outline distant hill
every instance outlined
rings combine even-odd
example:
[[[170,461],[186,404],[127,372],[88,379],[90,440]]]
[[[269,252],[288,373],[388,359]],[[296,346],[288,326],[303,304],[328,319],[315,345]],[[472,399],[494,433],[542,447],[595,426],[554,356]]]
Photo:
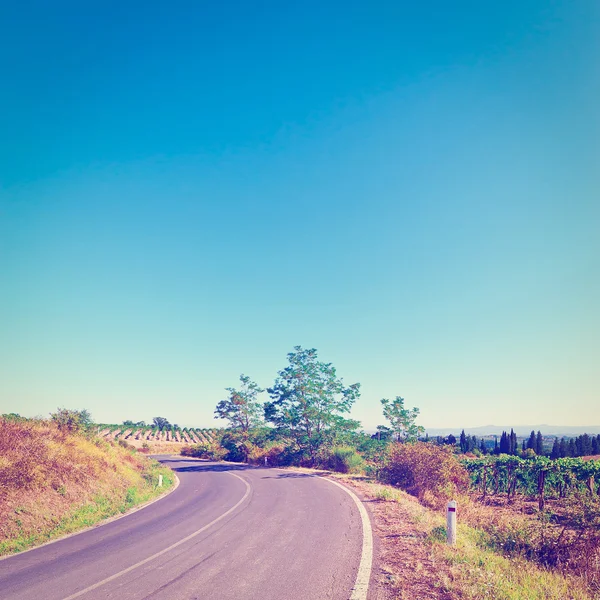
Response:
[[[595,435],[600,433],[600,425],[592,426],[576,426],[537,424],[539,425],[520,425],[516,426],[504,425],[488,425],[468,428],[464,428],[466,434],[479,436],[492,435],[501,435],[502,431],[510,432],[511,426],[518,436],[528,436],[532,430],[537,432],[539,429],[544,435],[563,436],[576,436],[586,433]],[[446,436],[450,434],[457,436],[461,433],[463,427],[448,427],[446,428],[426,428],[426,432],[431,436]]]

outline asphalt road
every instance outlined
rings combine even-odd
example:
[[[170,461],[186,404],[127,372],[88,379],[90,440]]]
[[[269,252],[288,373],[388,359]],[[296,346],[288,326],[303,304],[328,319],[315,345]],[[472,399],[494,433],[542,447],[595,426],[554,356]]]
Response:
[[[363,551],[363,529],[358,507],[350,496],[337,486],[317,476],[274,469],[259,469],[179,458],[160,458],[177,472],[181,484],[173,493],[141,510],[105,525],[16,556],[0,561],[0,599],[5,600],[105,600],[180,599],[347,600],[351,597]]]

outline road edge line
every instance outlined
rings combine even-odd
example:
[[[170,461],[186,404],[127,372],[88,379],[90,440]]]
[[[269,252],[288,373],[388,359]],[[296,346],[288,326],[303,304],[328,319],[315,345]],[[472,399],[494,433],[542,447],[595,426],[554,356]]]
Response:
[[[367,511],[363,503],[353,491],[338,482],[323,476],[322,479],[335,485],[345,491],[354,501],[359,511],[361,517],[363,538],[362,552],[357,574],[350,600],[367,600],[373,560],[373,538],[371,522]]]
[[[230,475],[235,477],[245,484],[246,490],[244,495],[235,505],[206,525],[171,545],[127,568],[65,598],[62,600],[73,600],[110,582],[140,567],[192,539],[226,517],[238,508],[249,496],[251,492],[251,486],[247,481],[238,475],[229,471],[225,471]]]

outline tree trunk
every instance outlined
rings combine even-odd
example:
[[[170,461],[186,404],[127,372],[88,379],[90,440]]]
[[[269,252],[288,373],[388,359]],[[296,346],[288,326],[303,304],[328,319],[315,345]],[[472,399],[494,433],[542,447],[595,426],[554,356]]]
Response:
[[[539,511],[543,511],[545,507],[545,496],[544,498],[545,480],[546,473],[544,470],[540,470],[538,477],[538,501]]]

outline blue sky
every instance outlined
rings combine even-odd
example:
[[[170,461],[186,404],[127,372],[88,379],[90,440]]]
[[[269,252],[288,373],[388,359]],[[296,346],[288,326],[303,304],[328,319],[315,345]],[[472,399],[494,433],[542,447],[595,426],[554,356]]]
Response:
[[[600,424],[600,135],[600,6],[596,1],[531,1],[524,3],[439,2],[201,3],[16,3],[0,7],[0,413],[45,414],[59,406],[88,408],[98,421],[147,420],[159,414],[182,425],[213,426],[213,408],[242,372],[268,387],[294,345],[317,348],[322,359],[333,362],[347,383],[362,382],[362,395],[353,413],[368,429],[382,422],[379,398],[400,395],[421,409],[421,423],[430,427],[533,423],[576,425]]]

